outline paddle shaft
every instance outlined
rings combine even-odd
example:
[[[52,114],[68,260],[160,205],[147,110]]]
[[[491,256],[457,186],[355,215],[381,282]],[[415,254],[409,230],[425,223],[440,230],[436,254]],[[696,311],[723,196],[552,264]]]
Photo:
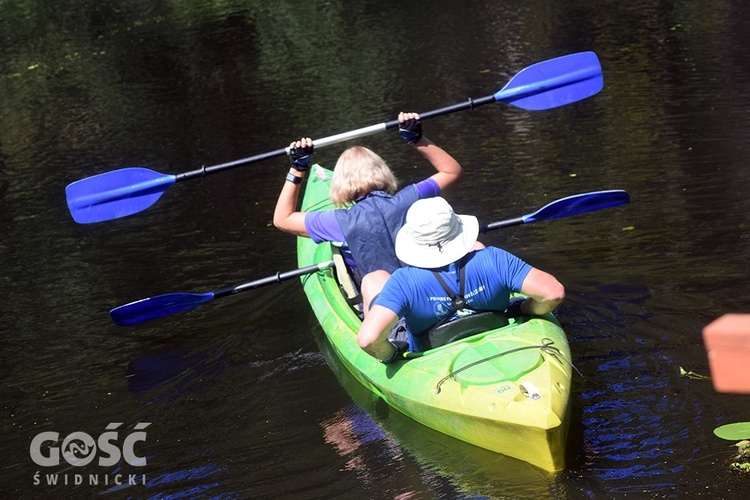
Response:
[[[115,308],[110,311],[110,316],[114,322],[121,326],[127,326],[189,310],[209,301],[226,296],[295,278],[307,275],[330,268],[334,265],[334,260],[325,262],[285,272],[278,272],[274,275],[263,278],[250,282],[202,294],[186,293],[169,293],[132,302]]]
[[[329,261],[276,274],[250,282],[203,294],[179,293],[167,294],[140,300],[113,309],[109,314],[115,322],[121,325],[129,325],[191,309],[207,301],[294,278],[306,275],[332,267],[334,262]],[[579,194],[556,200],[534,212],[521,217],[480,225],[479,233],[485,233],[491,230],[538,221],[570,216],[620,205],[630,202],[628,193],[622,190],[610,190]]]
[[[327,269],[334,265],[334,260],[284,272],[278,272],[274,275],[238,285],[227,287],[213,292],[214,298],[218,298],[276,283],[280,283],[287,280],[303,276],[319,271]]]
[[[212,166],[206,166],[190,171],[175,175],[175,182],[187,180],[262,161],[287,155],[289,154],[289,148],[287,147],[241,159]],[[318,148],[370,135],[398,127],[398,120],[389,121],[318,139],[313,141],[314,146]],[[427,119],[473,108],[495,102],[495,95],[491,95],[476,99],[470,99],[464,102],[425,112],[420,114],[420,119]]]
[[[492,230],[498,229],[524,224],[525,222],[524,217],[515,218],[486,224],[481,224],[479,230],[480,234],[484,234]]]
[[[491,95],[475,99],[469,98],[463,102],[429,111],[420,113],[421,119],[428,119],[474,108],[495,102],[501,101],[510,103],[537,94],[547,92],[588,81],[600,77],[601,69],[598,63],[590,65],[566,73],[541,80],[536,80],[531,84],[507,87]],[[241,159],[203,168],[175,175],[175,181],[186,180],[282,156],[290,154],[287,147]],[[322,147],[370,135],[398,127],[398,120],[389,121],[318,139],[313,141],[315,147]]]
[[[75,221],[83,224],[100,222],[128,216],[144,210],[153,205],[170,186],[176,182],[206,176],[210,174],[290,154],[286,147],[238,160],[176,174],[164,174],[142,167],[130,167],[92,176],[69,184],[66,188],[66,198],[69,210]],[[603,79],[599,60],[593,52],[582,52],[552,59],[535,64],[521,70],[500,90],[491,95],[420,113],[424,119],[448,114],[500,101],[525,110],[544,110],[566,105],[594,95],[603,88]],[[317,148],[358,138],[398,127],[398,120],[384,122],[315,140],[314,144]]]

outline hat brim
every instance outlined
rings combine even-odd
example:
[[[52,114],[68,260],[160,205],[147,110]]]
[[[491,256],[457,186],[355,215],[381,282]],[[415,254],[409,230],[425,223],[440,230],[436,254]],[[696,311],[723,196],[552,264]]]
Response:
[[[399,260],[411,266],[430,269],[442,267],[458,260],[471,251],[478,238],[479,230],[478,218],[470,215],[456,215],[461,221],[461,229],[458,235],[448,242],[440,246],[419,244],[414,241],[408,233],[408,224],[404,225],[397,234],[395,242],[395,251]]]

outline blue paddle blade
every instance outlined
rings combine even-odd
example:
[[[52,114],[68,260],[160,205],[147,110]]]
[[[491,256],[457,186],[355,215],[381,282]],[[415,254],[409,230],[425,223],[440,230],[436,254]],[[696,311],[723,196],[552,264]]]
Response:
[[[194,308],[201,304],[214,299],[214,292],[210,292],[202,294],[180,293],[172,293],[144,299],[120,306],[115,308],[110,311],[110,316],[114,322],[121,326],[128,326],[144,322],[153,319],[189,310]]]
[[[580,194],[560,199],[550,203],[533,213],[523,216],[523,223],[528,223],[543,220],[548,220],[575,215],[583,213],[607,208],[627,204],[630,200],[629,194],[623,190],[607,190]]]
[[[561,106],[587,98],[599,92],[603,87],[603,80],[601,67],[595,52],[583,52],[560,57],[535,64],[524,69],[509,81],[504,88],[494,94],[495,101],[502,101],[527,110],[544,110]]]
[[[162,174],[146,168],[138,167],[131,167],[97,175],[71,183],[66,188],[66,196],[69,209],[75,221],[82,224],[93,223],[124,217],[144,210],[156,202],[168,187],[175,183],[176,176]]]

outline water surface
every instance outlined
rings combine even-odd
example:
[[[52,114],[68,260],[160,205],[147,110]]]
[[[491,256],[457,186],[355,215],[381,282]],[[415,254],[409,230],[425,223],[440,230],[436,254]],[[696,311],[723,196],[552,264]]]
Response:
[[[748,5],[740,1],[526,2],[373,2],[169,1],[4,2],[0,7],[0,211],[3,306],[0,372],[3,376],[2,489],[8,498],[112,496],[116,497],[465,498],[736,497],[747,484],[727,470],[732,444],[713,436],[715,426],[748,419],[748,397],[715,393],[710,382],[680,377],[680,368],[709,374],[700,329],[725,312],[750,312],[748,158],[750,126]],[[394,118],[400,110],[424,111],[495,93],[519,70],[533,63],[584,49],[596,52],[604,68],[605,88],[599,95],[565,108],[532,113],[499,103],[425,122],[425,134],[456,156],[466,168],[465,180],[449,201],[486,223],[530,213],[553,199],[597,189],[626,189],[633,199],[629,206],[490,233],[484,242],[505,247],[564,282],[569,297],[559,310],[577,366],[567,469],[557,476],[439,435],[391,411],[351,381],[335,362],[298,283],[293,281],[218,300],[189,312],[130,328],[116,327],[107,310],[132,300],[177,291],[201,293],[295,268],[295,240],[271,227],[273,207],[287,167],[283,158],[175,185],[153,206],[139,215],[99,224],[77,226],[67,212],[63,188],[73,180],[135,164],[174,174],[274,150],[303,135],[322,137]],[[42,431],[99,433],[116,421],[129,433],[139,422],[151,422],[139,451],[147,456],[147,467],[60,466],[53,471],[72,483],[51,485],[29,455],[30,441]],[[405,183],[423,178],[431,169],[393,132],[358,140],[381,153]],[[75,474],[111,478],[134,471],[147,477],[146,485],[74,485]],[[316,151],[315,160],[331,167],[346,143]]]

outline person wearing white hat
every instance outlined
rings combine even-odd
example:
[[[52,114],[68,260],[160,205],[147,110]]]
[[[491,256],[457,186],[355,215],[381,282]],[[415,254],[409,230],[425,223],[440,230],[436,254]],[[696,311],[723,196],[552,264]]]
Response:
[[[563,301],[565,293],[563,285],[552,275],[533,267],[511,253],[495,247],[486,247],[478,242],[479,226],[476,217],[456,214],[446,200],[440,197],[418,200],[408,210],[405,223],[396,236],[395,249],[398,258],[409,266],[397,270],[393,273],[378,296],[373,299],[371,308],[359,329],[358,344],[369,354],[384,362],[394,361],[401,353],[404,347],[388,340],[388,334],[399,318],[404,318],[409,332],[409,350],[419,350],[419,338],[437,324],[451,319],[462,309],[472,311],[505,311],[508,307],[511,292],[519,292],[527,296],[525,300],[514,303],[508,316],[539,315],[551,312]]]

